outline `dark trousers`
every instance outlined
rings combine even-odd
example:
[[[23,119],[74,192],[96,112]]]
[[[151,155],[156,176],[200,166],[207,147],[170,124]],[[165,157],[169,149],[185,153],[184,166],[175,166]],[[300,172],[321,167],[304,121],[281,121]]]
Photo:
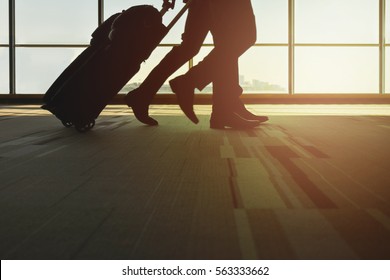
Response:
[[[193,82],[196,88],[201,89],[211,82],[213,83],[213,113],[220,114],[227,112],[235,111],[235,107],[238,103],[238,98],[242,93],[242,89],[239,84],[239,77],[238,58],[256,42],[256,27],[255,20],[250,0],[209,0],[210,6],[210,30],[213,36],[214,43],[215,47],[202,61],[187,72],[188,80]]]
[[[239,84],[239,77],[238,58],[250,47],[256,42],[256,25],[250,0],[194,0],[191,5],[188,14],[185,27],[185,31],[182,36],[182,42],[180,46],[175,46],[153,70],[148,76],[141,86],[147,90],[150,101],[168,77],[198,53],[208,32],[211,31],[215,46],[209,54],[198,64],[190,69],[185,75],[188,83],[200,90],[212,82],[213,84],[213,112],[217,112],[234,111],[234,106],[242,93],[242,89]]]
[[[185,25],[185,30],[182,36],[182,40],[181,44],[172,48],[171,50],[151,72],[140,86],[144,90],[146,95],[144,98],[148,99],[150,103],[154,96],[168,78],[176,71],[198,53],[210,29],[209,14],[209,7],[208,0],[193,0],[189,9]]]

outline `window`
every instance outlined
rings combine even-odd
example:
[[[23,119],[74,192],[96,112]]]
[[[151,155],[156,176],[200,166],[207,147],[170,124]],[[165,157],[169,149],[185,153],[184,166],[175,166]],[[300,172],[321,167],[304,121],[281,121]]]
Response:
[[[4,94],[9,92],[9,73],[8,64],[9,66],[8,59],[9,55],[8,50],[8,48],[2,47],[0,47],[0,94]]]
[[[386,40],[385,57],[385,93],[390,93],[390,43],[390,1],[386,1],[385,14],[385,29],[386,33],[385,36]]]
[[[29,0],[15,0],[16,20],[16,43],[19,44],[76,44],[88,44],[90,40],[90,36],[93,31],[98,25],[98,9],[96,0],[86,0],[80,1],[76,0],[58,1],[37,0],[33,1]]]
[[[295,93],[379,93],[379,59],[378,48],[362,47],[297,47],[295,51]]]
[[[288,47],[253,47],[246,52],[240,59],[240,84],[244,91],[244,93],[288,93]]]
[[[8,69],[9,61],[9,49],[5,46],[9,44],[8,31],[9,26],[8,23],[8,0],[0,0],[0,45],[3,45],[3,47],[0,47],[0,94],[4,94],[9,92],[9,67]]]
[[[386,44],[389,44],[390,42],[390,1],[388,0],[386,0],[385,3],[386,3],[385,8],[385,30],[386,32],[385,36],[386,40]]]
[[[256,0],[251,2],[252,4],[256,19],[257,31],[257,43],[288,43],[288,0]]]
[[[386,52],[387,54],[385,58],[385,70],[386,68],[385,75],[385,93],[390,93],[390,47],[386,47]]]
[[[162,0],[130,0],[132,1],[124,0],[112,0],[108,1],[104,1],[104,12],[105,18],[107,18],[113,14],[114,14],[123,10],[125,10],[132,6],[141,5],[151,5],[155,7],[156,9],[160,10],[161,7],[163,2]],[[176,1],[180,3],[182,1]]]
[[[26,94],[35,93],[45,93],[46,91],[54,81],[62,72],[78,55],[84,49],[80,48],[17,48],[16,55],[16,92]]]
[[[381,53],[381,43],[385,38],[390,38],[390,0],[252,0],[257,26],[257,43],[240,58],[240,83],[245,93],[274,94],[373,94],[390,93],[390,41],[385,42],[385,52]],[[16,93],[38,93],[43,94],[55,79],[90,42],[91,34],[98,24],[100,6],[101,2],[105,19],[115,13],[133,6],[149,4],[160,10],[162,6],[163,0],[85,0],[81,1],[73,0],[64,1],[56,0],[12,0],[15,4],[15,34],[9,34],[9,0],[0,0],[0,94],[10,93],[9,79],[16,81]],[[127,92],[142,82],[149,73],[174,45],[181,43],[181,35],[184,31],[186,15],[184,15],[168,34],[146,62],[141,65],[141,69],[120,92]],[[191,64],[196,65],[211,49],[212,37],[209,33],[200,52],[193,60],[174,73],[171,78],[187,71]],[[15,73],[11,72],[10,66],[9,37],[14,37],[16,41],[15,54],[16,68]],[[164,24],[168,25],[184,5],[181,0],[177,0],[175,9],[169,11],[163,18]],[[171,91],[167,81],[158,92],[167,93]],[[201,93],[212,93],[211,85],[204,89]],[[381,38],[381,23],[386,34]],[[289,45],[289,37],[294,39],[294,44]],[[289,18],[294,19],[293,25],[289,25]],[[383,23],[381,15],[382,11],[385,15]],[[380,71],[383,65],[385,71]]]
[[[240,75],[239,82],[245,93],[288,93],[288,47],[251,47],[245,54],[240,57],[239,62]],[[212,47],[203,47],[199,53],[194,59],[194,65],[198,64],[212,49]],[[212,93],[212,86],[210,83],[201,93]]]
[[[8,39],[9,41],[8,34],[9,23],[8,12],[8,1],[6,0],[0,0],[0,44],[8,44]]]
[[[379,71],[379,63],[380,59],[379,52],[379,1],[367,0],[329,0],[325,1],[317,0],[295,0],[295,46],[294,73],[295,93],[362,93],[366,94],[379,93],[380,76]]]
[[[296,43],[351,43],[355,44],[368,43],[379,43],[379,0],[295,0],[295,39]]]

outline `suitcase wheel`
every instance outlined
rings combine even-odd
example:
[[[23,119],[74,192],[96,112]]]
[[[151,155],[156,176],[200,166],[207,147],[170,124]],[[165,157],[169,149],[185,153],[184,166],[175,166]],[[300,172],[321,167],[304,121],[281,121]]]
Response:
[[[63,120],[61,121],[63,125],[67,128],[70,128],[73,124],[73,123],[69,121],[65,121]]]
[[[95,120],[93,120],[88,123],[80,124],[76,124],[75,127],[77,131],[82,132],[82,133],[87,131],[94,127],[95,124]]]

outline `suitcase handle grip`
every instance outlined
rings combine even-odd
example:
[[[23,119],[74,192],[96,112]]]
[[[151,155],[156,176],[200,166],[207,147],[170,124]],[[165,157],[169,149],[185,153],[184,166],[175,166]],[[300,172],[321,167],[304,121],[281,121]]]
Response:
[[[167,34],[168,33],[170,29],[174,26],[184,13],[188,10],[189,6],[193,0],[188,0],[185,5],[179,12],[172,20],[168,25],[166,29]]]
[[[170,9],[174,9],[175,3],[176,0],[163,0],[163,3],[162,8],[160,12],[162,16],[164,16],[166,12]]]

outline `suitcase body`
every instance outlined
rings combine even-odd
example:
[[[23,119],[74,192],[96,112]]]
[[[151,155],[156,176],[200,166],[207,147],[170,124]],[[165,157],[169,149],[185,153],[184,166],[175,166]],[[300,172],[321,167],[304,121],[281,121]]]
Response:
[[[133,6],[127,10],[112,16],[96,29],[92,36],[91,45],[80,54],[63,72],[55,81],[45,94],[42,108],[48,110],[58,118],[67,127],[74,125],[77,130],[81,132],[87,131],[94,126],[95,120],[109,102],[138,71],[141,63],[147,59],[160,42],[167,32],[167,28],[163,25],[161,13],[150,5]]]

